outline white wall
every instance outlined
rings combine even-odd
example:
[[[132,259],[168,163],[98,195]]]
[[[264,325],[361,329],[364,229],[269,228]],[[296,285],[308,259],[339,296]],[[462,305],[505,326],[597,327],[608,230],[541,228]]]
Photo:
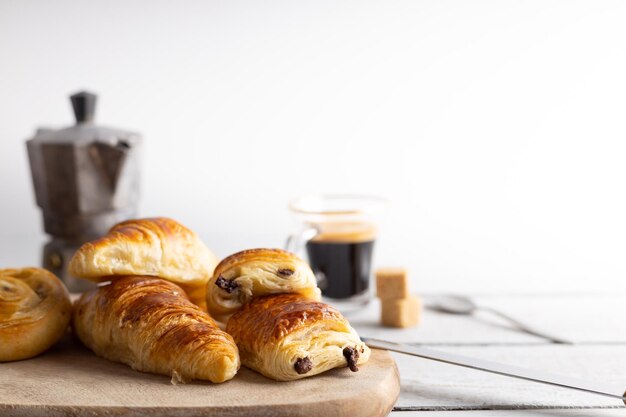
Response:
[[[0,0],[0,238],[5,242],[0,260],[6,267],[16,258],[12,241],[37,248],[42,237],[40,215],[34,202],[23,141],[39,126],[72,124],[67,95],[84,87],[100,93],[98,120],[109,125],[135,129],[146,135],[142,215],[169,215],[197,230],[219,256],[251,246],[280,245],[293,224],[285,205],[290,198],[305,192],[365,192],[386,196],[393,202],[379,246],[379,263],[409,265],[417,290],[522,291],[526,292],[626,290],[626,186],[626,1],[493,0],[371,1],[14,1]]]

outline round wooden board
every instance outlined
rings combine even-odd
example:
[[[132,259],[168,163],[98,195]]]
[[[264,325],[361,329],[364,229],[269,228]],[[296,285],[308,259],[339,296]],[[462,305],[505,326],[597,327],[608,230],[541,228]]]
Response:
[[[35,416],[112,416],[149,417],[250,416],[345,416],[376,417],[388,415],[398,397],[400,388],[397,368],[389,352],[373,349],[370,361],[353,374],[346,368],[338,369],[313,377],[291,382],[275,382],[243,367],[234,379],[220,385],[195,381],[188,384],[171,385],[169,377],[137,372],[126,366],[97,357],[70,337],[40,357],[24,361],[0,363],[0,416]]]

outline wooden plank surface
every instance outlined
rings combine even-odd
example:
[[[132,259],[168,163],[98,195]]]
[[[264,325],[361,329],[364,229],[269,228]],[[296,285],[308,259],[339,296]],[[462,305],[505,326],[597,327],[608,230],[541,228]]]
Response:
[[[626,297],[622,295],[597,294],[590,296],[569,295],[473,296],[477,303],[500,309],[539,328],[559,334],[576,342],[573,346],[552,345],[541,339],[515,331],[507,323],[486,314],[470,317],[450,315],[425,310],[419,327],[411,329],[388,329],[378,325],[378,305],[376,301],[359,313],[349,318],[362,335],[402,342],[424,345],[465,355],[549,371],[601,382],[614,388],[616,393],[626,391],[626,333],[621,322],[626,315]],[[402,380],[402,392],[394,410],[420,410],[428,415],[449,414],[444,410],[454,410],[455,415],[473,410],[499,409],[518,410],[518,415],[542,415],[538,408],[570,408],[571,415],[594,415],[597,410],[602,415],[606,410],[585,407],[615,407],[623,414],[623,404],[618,400],[518,380],[425,360],[394,354],[399,367]],[[394,415],[405,415],[410,411],[394,411]],[[547,415],[560,415],[558,410],[551,410]],[[576,414],[573,408],[584,410],[581,414]],[[429,302],[429,296],[423,296],[425,302]]]
[[[136,372],[127,366],[98,358],[76,341],[70,338],[40,357],[18,362],[0,363],[0,416],[22,417],[55,416],[113,416],[138,417],[152,416],[185,417],[204,415],[219,416],[310,416],[364,416],[381,417],[389,413],[399,393],[399,382],[396,368],[390,354],[384,351],[375,351],[368,363],[360,367],[359,373],[352,373],[346,368],[333,370],[318,376],[290,382],[275,382],[243,367],[233,380],[220,384],[200,382],[172,385],[169,377]]]
[[[576,343],[590,343],[599,344],[626,343],[626,333],[623,320],[626,315],[626,296],[622,294],[597,294],[593,295],[532,295],[475,297],[479,303],[504,311],[526,322],[545,330],[556,333]],[[491,317],[487,312],[480,317]]]
[[[401,376],[401,394],[395,409],[417,410],[514,409],[596,407],[624,407],[623,403],[615,399],[501,376],[394,353]],[[541,346],[485,346],[441,347],[437,349],[479,358],[557,373],[600,383],[613,389],[615,394],[626,392],[626,346],[578,346],[545,345]]]
[[[541,409],[539,410],[491,410],[469,411],[416,411],[412,412],[400,411],[390,413],[392,417],[623,417],[626,413],[624,409],[603,409],[551,410]]]
[[[472,298],[479,304],[497,308],[518,318],[539,329],[554,333],[578,343],[607,344],[626,343],[626,331],[623,326],[623,317],[626,317],[626,295],[567,296],[533,295],[524,296],[477,296]],[[421,326],[410,329],[398,329],[384,328],[379,325],[379,300],[375,300],[363,310],[348,316],[354,327],[364,336],[409,343],[430,344],[482,344],[486,345],[501,344],[544,344],[545,340],[517,331],[506,322],[488,313],[481,313],[476,316],[460,316],[440,313],[425,309],[423,313]],[[428,303],[433,297],[423,296],[424,302]]]

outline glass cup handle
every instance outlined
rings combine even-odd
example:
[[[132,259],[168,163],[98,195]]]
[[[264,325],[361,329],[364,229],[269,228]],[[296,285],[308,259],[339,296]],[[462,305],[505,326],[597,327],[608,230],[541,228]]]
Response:
[[[288,251],[299,255],[303,253],[304,246],[308,241],[312,239],[320,233],[316,228],[310,227],[309,228],[305,228],[296,233],[293,234],[288,237],[285,244],[285,249]]]

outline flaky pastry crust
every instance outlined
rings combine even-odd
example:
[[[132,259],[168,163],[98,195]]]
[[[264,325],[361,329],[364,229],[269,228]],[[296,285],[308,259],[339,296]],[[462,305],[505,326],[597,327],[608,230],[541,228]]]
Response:
[[[0,269],[0,362],[26,359],[40,354],[57,342],[66,331],[71,317],[71,304],[67,290],[61,281],[54,275],[46,270],[38,268],[26,268],[22,269]]]
[[[183,382],[194,379],[222,382],[233,378],[240,366],[238,350],[231,336],[219,329],[210,316],[191,303],[179,286],[164,280],[150,277],[131,276],[117,278],[109,284],[87,292],[75,303],[73,325],[78,336],[83,343],[98,355],[110,360],[124,363],[136,370],[172,376],[172,382]]]
[[[290,293],[297,293],[314,300],[320,300],[320,292],[317,286],[316,277],[307,263],[292,253],[278,249],[251,249],[236,253],[222,260],[215,269],[214,273],[207,286],[207,308],[212,317],[225,324],[230,316],[253,298],[269,294]]]
[[[117,276],[138,275],[159,277],[181,285],[188,293],[192,301],[206,310],[206,284],[211,277],[218,260],[195,233],[174,220],[162,217],[124,221],[112,227],[108,234],[101,238],[81,246],[70,261],[69,270],[72,275],[98,282],[108,281]]]
[[[326,304],[308,299],[298,294],[279,294],[256,298],[246,304],[230,318],[226,328],[227,332],[232,335],[239,348],[242,364],[270,378],[281,381],[293,380],[315,375],[334,368],[347,366],[354,371],[358,370],[357,365],[367,362],[371,351],[360,339],[356,332],[336,309]]]

